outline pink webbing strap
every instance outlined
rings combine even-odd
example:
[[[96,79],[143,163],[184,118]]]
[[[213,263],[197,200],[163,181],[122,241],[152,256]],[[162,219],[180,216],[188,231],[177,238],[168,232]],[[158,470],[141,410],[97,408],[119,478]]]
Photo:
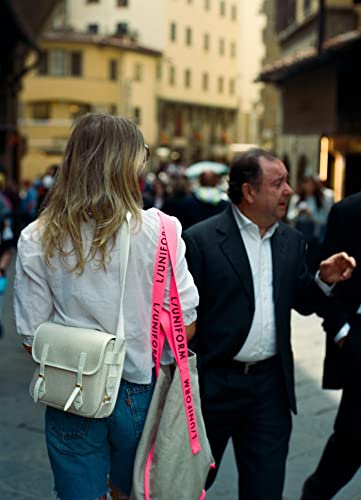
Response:
[[[192,453],[196,454],[201,451],[198,434],[191,387],[188,363],[188,350],[186,332],[184,325],[179,296],[175,278],[177,246],[177,237],[174,223],[170,217],[158,211],[161,223],[154,272],[152,302],[151,337],[152,351],[157,377],[159,373],[161,357],[165,337],[166,337],[179,369],[186,415],[189,432],[189,436]],[[144,476],[144,483],[145,499],[150,500],[150,492],[149,488],[150,478],[150,471],[154,450],[154,444],[146,461]],[[170,296],[170,311],[163,310],[163,304],[169,259],[171,263]],[[205,499],[205,492],[202,492],[201,499]]]
[[[197,425],[194,407],[188,361],[188,348],[186,332],[184,324],[179,295],[175,278],[176,266],[177,242],[177,238],[175,226],[170,217],[161,212],[157,212],[160,218],[165,232],[172,270],[170,282],[170,319],[171,329],[167,323],[162,324],[164,332],[174,355],[179,369],[182,386],[183,397],[188,426],[190,443],[193,455],[201,451],[198,434]],[[163,313],[162,318],[165,318]]]
[[[160,227],[154,272],[152,298],[151,334],[151,338],[152,354],[155,366],[156,374],[158,378],[160,368],[161,356],[165,337],[164,333],[161,329],[161,317],[164,311],[163,306],[169,259],[169,254],[167,241],[164,228],[160,222]],[[154,443],[145,464],[144,477],[144,486],[145,500],[150,500],[150,470],[154,453]]]
[[[160,223],[160,228],[154,273],[153,283],[152,302],[151,333],[151,337],[152,353],[156,371],[156,376],[158,377],[160,366],[161,358],[164,342],[164,333],[160,330],[161,320],[161,315],[163,312],[163,306],[169,259],[169,253],[167,240],[164,228]]]

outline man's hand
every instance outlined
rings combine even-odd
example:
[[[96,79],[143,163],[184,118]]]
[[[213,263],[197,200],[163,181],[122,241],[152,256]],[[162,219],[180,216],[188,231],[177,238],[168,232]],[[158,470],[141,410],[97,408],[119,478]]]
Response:
[[[337,346],[341,349],[342,349],[346,339],[346,337],[342,337],[337,343]]]
[[[319,272],[319,276],[321,280],[328,284],[334,284],[348,279],[351,277],[352,273],[356,266],[356,262],[354,258],[349,256],[346,252],[342,252],[335,254],[320,263]]]

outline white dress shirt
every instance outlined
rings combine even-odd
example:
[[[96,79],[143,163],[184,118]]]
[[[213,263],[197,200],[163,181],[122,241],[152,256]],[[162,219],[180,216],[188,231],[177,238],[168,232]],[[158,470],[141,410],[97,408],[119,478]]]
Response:
[[[246,250],[251,269],[254,289],[255,301],[255,310],[253,319],[249,333],[245,342],[241,349],[234,359],[243,362],[255,362],[269,358],[276,354],[277,350],[276,342],[275,319],[275,313],[273,295],[273,270],[272,261],[271,238],[278,226],[278,222],[269,228],[263,237],[261,237],[258,226],[250,220],[233,204],[233,213],[241,234]]]
[[[316,282],[323,292],[328,296],[332,295],[332,291],[335,286],[335,284],[329,285],[323,282],[322,281],[319,277],[319,270],[316,274],[315,278]],[[351,328],[350,324],[347,321],[343,326],[338,332],[334,338],[334,342],[337,344],[342,338],[344,338],[348,335]],[[356,315],[361,315],[361,303],[360,305],[356,312]]]
[[[24,336],[25,341],[29,346],[39,324],[50,319],[55,322],[63,325],[96,329],[115,334],[117,327],[120,303],[120,252],[118,239],[111,253],[111,259],[107,264],[107,271],[99,269],[96,259],[86,263],[84,272],[80,275],[69,271],[58,256],[54,256],[51,261],[54,270],[45,264],[42,247],[39,241],[39,233],[36,220],[22,231],[18,244],[15,286],[15,314],[18,333]],[[142,211],[142,224],[140,230],[132,226],[128,266],[126,275],[124,300],[125,334],[127,349],[124,370],[124,378],[130,382],[145,384],[151,382],[152,360],[150,334],[153,275],[158,240],[159,218],[155,210]],[[176,277],[185,324],[191,324],[196,318],[196,308],[198,304],[198,293],[191,275],[188,270],[185,258],[185,245],[181,237],[181,226],[178,220],[174,218],[177,230],[178,242]],[[84,226],[84,246],[89,248],[90,238],[89,226]],[[170,275],[169,267],[166,289],[166,297],[168,297]],[[75,263],[74,255],[66,259],[70,265]]]

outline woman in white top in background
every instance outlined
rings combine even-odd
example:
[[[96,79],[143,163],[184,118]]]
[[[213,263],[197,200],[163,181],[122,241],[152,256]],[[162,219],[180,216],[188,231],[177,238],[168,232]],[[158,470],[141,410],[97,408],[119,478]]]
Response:
[[[293,226],[302,233],[308,246],[307,257],[308,266],[311,272],[316,272],[321,260],[321,246],[323,242],[324,234],[328,216],[332,203],[329,197],[324,195],[322,184],[311,174],[306,174],[300,181],[297,191],[291,198],[286,218]]]
[[[27,350],[31,351],[32,338],[39,324],[50,319],[62,325],[97,329],[115,334],[119,315],[120,287],[119,269],[120,263],[118,234],[128,212],[132,213],[130,249],[125,286],[124,308],[127,349],[122,381],[115,410],[110,417],[103,419],[89,419],[48,407],[46,409],[46,438],[49,457],[54,475],[56,493],[61,500],[90,500],[106,498],[109,482],[112,499],[127,498],[130,492],[135,453],[150,402],[154,383],[150,337],[153,276],[159,229],[159,218],[155,210],[142,211],[138,178],[147,158],[147,148],[141,133],[134,123],[118,117],[98,114],[87,114],[78,121],[68,141],[62,166],[59,170],[45,209],[37,220],[23,230],[18,245],[15,290],[15,308],[17,329]],[[174,219],[178,236],[176,277],[188,338],[193,336],[198,294],[184,258],[185,248],[178,219]]]

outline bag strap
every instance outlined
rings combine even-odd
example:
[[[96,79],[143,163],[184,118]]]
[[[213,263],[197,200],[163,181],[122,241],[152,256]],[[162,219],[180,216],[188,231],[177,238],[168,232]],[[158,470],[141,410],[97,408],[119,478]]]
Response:
[[[119,231],[120,255],[120,305],[118,321],[116,333],[115,350],[118,345],[123,343],[125,337],[124,320],[124,309],[123,304],[126,274],[128,264],[130,243],[130,225],[131,215],[128,211],[126,218]]]
[[[161,352],[165,335],[178,365],[182,386],[183,398],[189,433],[190,444],[193,454],[197,454],[201,449],[199,441],[188,362],[188,347],[180,300],[175,277],[177,248],[178,244],[175,226],[171,218],[158,210],[160,221],[160,227],[157,256],[153,283],[152,326],[152,347],[157,374],[159,372]],[[171,266],[171,272],[169,296],[169,312],[162,308],[164,302],[159,299],[164,297],[165,284],[168,266],[168,259],[164,258],[168,253]],[[154,344],[155,337],[159,337]]]
[[[152,298],[151,336],[152,354],[155,366],[156,376],[158,377],[161,362],[161,358],[165,337],[164,332],[161,331],[161,317],[163,313],[163,307],[169,260],[168,244],[164,228],[162,225],[162,221],[160,219],[159,230],[159,234],[154,272]]]

